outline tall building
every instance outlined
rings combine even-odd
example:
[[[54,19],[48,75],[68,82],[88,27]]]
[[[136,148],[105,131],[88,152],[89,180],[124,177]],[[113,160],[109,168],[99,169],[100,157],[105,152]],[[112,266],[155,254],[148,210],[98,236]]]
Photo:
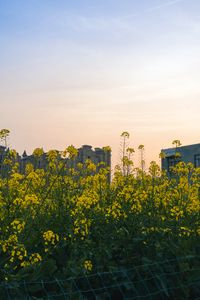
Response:
[[[186,163],[191,163],[196,167],[200,167],[200,143],[196,144],[194,144],[185,146],[181,146],[173,148],[163,149],[162,148],[161,153],[163,153],[162,157],[161,166],[163,170],[167,170],[168,173],[170,173],[170,168],[174,166],[179,162],[182,161]]]

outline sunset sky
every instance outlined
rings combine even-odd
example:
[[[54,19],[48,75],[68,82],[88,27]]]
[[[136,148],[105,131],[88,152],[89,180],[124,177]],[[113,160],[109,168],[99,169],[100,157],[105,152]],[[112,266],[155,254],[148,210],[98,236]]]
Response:
[[[29,154],[37,147],[43,147],[45,151],[52,149],[62,150],[70,144],[79,147],[84,144],[89,144],[95,147],[112,146],[113,164],[118,162],[121,132],[126,131],[130,132],[130,145],[136,149],[139,144],[144,144],[147,164],[152,160],[159,162],[160,149],[170,147],[173,140],[178,139],[185,145],[200,142],[200,0],[73,0],[0,0],[0,129],[7,128],[11,131],[9,141],[10,147],[15,149],[21,154],[25,148]],[[136,151],[135,162],[139,161]]]

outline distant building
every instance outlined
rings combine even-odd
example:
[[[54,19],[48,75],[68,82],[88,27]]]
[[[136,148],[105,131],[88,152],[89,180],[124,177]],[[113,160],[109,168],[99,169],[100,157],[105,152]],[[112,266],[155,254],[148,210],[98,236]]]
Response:
[[[105,150],[102,148],[95,148],[93,151],[92,146],[88,145],[84,145],[80,148],[78,148],[78,153],[77,157],[73,160],[67,159],[67,167],[71,168],[72,167],[76,168],[77,164],[80,163],[84,164],[86,161],[87,160],[91,160],[97,167],[97,172],[101,167],[99,165],[100,163],[104,163],[104,167],[111,167],[111,151]],[[108,175],[108,180],[110,181],[110,172]]]
[[[102,148],[95,148],[93,151],[92,146],[88,145],[84,145],[80,148],[78,148],[78,154],[76,158],[75,158],[75,164],[81,163],[85,163],[85,161],[89,159],[90,160],[96,165],[101,162],[104,162],[106,166],[110,167],[111,161],[111,153],[110,151],[106,151]],[[69,160],[69,164],[69,165],[74,164],[74,162],[73,162]],[[71,162],[71,164],[70,163]]]
[[[74,158],[76,159],[63,158],[58,150],[56,150],[57,154],[58,160],[61,160],[66,161],[66,171],[70,168],[74,168],[76,169],[78,163],[80,163],[84,164],[87,160],[91,160],[97,167],[97,172],[102,167],[111,167],[111,151],[107,149],[106,151],[104,148],[98,148],[92,149],[92,146],[88,145],[83,145],[82,147],[78,149],[78,155]],[[43,169],[45,170],[48,164],[47,153],[43,153],[41,156],[36,158],[33,154],[29,155],[28,156],[25,150],[21,156],[17,154],[15,161],[19,163],[19,169],[20,173],[25,173],[26,165],[30,163],[31,164],[36,168]],[[9,151],[9,149],[3,146],[0,146],[0,171],[3,165],[2,163],[6,155],[7,151]],[[110,172],[108,175],[108,180],[110,181]],[[100,163],[103,163],[101,167]]]
[[[25,172],[26,165],[30,163],[31,164],[35,167],[33,168],[46,169],[47,163],[46,153],[42,154],[42,156],[36,159],[36,158],[33,154],[29,155],[28,156],[25,150],[20,158],[19,162],[20,168],[20,172],[23,173]]]
[[[20,161],[20,157],[18,153],[16,152],[14,155],[14,151],[9,151],[11,150],[7,147],[0,145],[0,176],[7,176],[6,174],[10,171],[11,167],[10,164],[10,160],[12,164]]]
[[[102,162],[103,164],[104,162],[105,167],[111,167],[111,151],[106,151],[102,148],[98,148],[92,149],[92,146],[88,145],[83,145],[82,147],[78,149],[78,155],[73,159],[66,158],[62,158],[59,152],[60,151],[57,151],[58,159],[67,161],[66,162],[66,170],[69,168],[74,168],[76,169],[77,164],[80,163],[84,164],[87,160],[91,160],[97,167],[97,172],[99,169],[98,164]],[[33,154],[31,155],[27,155],[25,150],[21,157],[20,162],[20,172],[24,173],[25,172],[25,168],[28,163],[31,163],[35,168],[39,168],[46,169],[46,167],[48,163],[47,157],[47,153],[43,153],[41,157],[37,159],[36,158]],[[110,173],[109,175],[109,182],[110,180]]]
[[[161,164],[162,169],[165,170],[170,173],[170,168],[174,166],[179,162],[182,161],[186,163],[191,163],[195,166],[193,167],[200,167],[200,143],[198,144],[189,145],[185,146],[181,146],[174,148],[163,149],[162,148],[161,153],[163,153],[163,156]]]
[[[2,161],[3,161],[6,154],[6,147],[5,147],[1,145],[0,146],[0,170],[2,170]]]

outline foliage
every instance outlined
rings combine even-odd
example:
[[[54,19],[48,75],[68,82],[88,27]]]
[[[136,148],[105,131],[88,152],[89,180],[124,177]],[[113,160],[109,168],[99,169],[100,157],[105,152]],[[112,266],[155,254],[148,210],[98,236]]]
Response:
[[[169,179],[154,161],[152,162],[148,172],[136,168],[125,176],[120,169],[116,169],[111,185],[108,181],[108,169],[102,167],[95,173],[96,166],[89,160],[84,164],[66,171],[64,160],[58,160],[56,151],[48,151],[48,163],[46,170],[35,168],[30,164],[26,166],[25,174],[19,173],[19,164],[10,159],[12,152],[8,151],[1,164],[5,164],[4,173],[0,178],[0,278],[1,282],[34,281],[56,278],[69,278],[73,276],[77,277],[83,274],[92,274],[99,271],[106,272],[119,268],[125,270],[129,267],[138,266],[145,262],[154,262],[164,259],[168,260],[187,255],[197,255],[200,251],[200,201],[199,197],[200,185],[200,168],[194,169],[193,164],[178,163],[173,169],[173,176]],[[71,146],[66,149],[68,155],[75,156],[77,151]],[[200,264],[200,260],[184,267],[192,269]],[[33,154],[37,157],[43,154],[42,149],[37,149]],[[183,299],[190,292],[189,288],[185,287]],[[163,271],[158,268],[154,270],[158,275]],[[143,276],[149,276],[148,272],[143,270]],[[185,264],[177,266],[182,269]]]
[[[7,146],[7,139],[9,135],[10,131],[7,129],[1,129],[0,132],[0,142],[3,142],[5,146],[6,148]]]

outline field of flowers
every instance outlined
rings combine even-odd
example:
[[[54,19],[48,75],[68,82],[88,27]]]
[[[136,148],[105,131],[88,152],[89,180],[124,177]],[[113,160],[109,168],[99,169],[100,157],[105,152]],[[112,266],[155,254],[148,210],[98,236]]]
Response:
[[[108,169],[102,166],[99,172],[95,173],[96,167],[89,159],[85,164],[79,164],[76,169],[67,170],[64,161],[58,159],[55,151],[48,151],[48,164],[46,170],[40,169],[28,163],[24,174],[19,173],[19,165],[14,159],[16,151],[10,150],[2,163],[4,167],[0,179],[0,282],[7,282],[25,280],[30,281],[55,278],[68,278],[79,275],[125,268],[124,269],[150,262],[176,258],[188,255],[198,256],[200,252],[200,168],[195,168],[190,164],[178,163],[174,168],[170,179],[166,174],[161,172],[159,167],[154,161],[147,172],[138,168],[124,175],[120,167],[116,168],[111,184],[108,180]],[[183,262],[178,266],[179,270],[184,270],[185,274],[193,267],[200,267],[200,260],[196,259],[192,265]],[[74,156],[77,152],[69,148],[64,154]],[[41,154],[40,149],[36,149],[34,153],[36,161]]]

